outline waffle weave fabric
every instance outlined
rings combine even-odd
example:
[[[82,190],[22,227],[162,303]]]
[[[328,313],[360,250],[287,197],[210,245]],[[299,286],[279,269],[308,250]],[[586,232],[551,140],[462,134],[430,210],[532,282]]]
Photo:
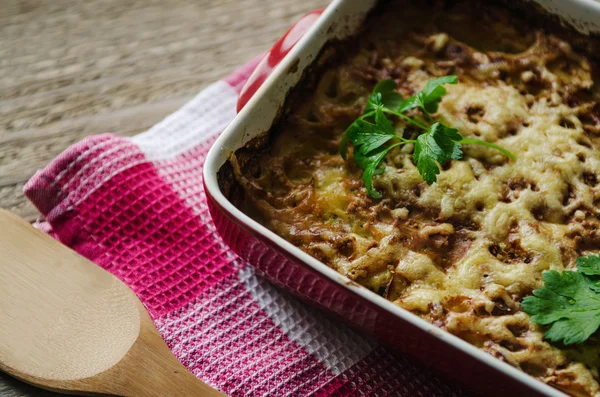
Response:
[[[211,220],[202,184],[202,165],[212,142],[234,117],[238,92],[255,65],[255,60],[223,80],[208,87],[180,110],[146,132],[132,138],[108,134],[89,137],[69,148],[31,179],[25,188],[25,194],[46,218],[45,231],[118,277],[133,289],[147,308],[160,333],[179,360],[193,373],[210,385],[231,396],[363,396],[460,396],[466,393],[407,359],[390,354],[386,349],[272,286],[255,273],[250,265],[237,257],[220,239]]]

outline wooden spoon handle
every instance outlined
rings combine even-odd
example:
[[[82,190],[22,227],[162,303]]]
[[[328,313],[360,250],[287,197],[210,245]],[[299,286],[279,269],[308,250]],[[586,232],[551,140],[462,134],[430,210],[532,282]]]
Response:
[[[114,373],[106,373],[107,381],[118,379],[124,379],[117,385],[113,384],[112,393],[128,397],[146,396],[151,397],[178,396],[206,396],[211,397],[225,395],[213,389],[197,378],[191,373],[177,360],[156,330],[145,309],[142,315],[142,326],[139,339],[118,365],[112,369]],[[150,377],[153,381],[148,381]]]

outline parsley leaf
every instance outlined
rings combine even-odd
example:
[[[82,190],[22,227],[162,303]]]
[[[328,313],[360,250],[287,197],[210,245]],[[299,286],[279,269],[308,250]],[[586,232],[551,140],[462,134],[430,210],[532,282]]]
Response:
[[[354,159],[363,171],[362,179],[369,195],[374,198],[380,198],[381,194],[373,188],[373,176],[382,173],[378,168],[384,157],[395,145],[384,147],[383,145],[392,139],[397,138],[392,125],[385,115],[381,107],[375,109],[375,124],[371,123],[360,118],[353,123],[345,133],[346,139],[350,141],[354,147]]]
[[[562,342],[566,345],[585,342],[600,326],[600,296],[593,280],[578,272],[568,271],[559,272],[555,271],[548,271],[543,274],[543,278],[546,287],[534,291],[532,296],[526,297],[522,303],[524,311],[532,315],[531,320],[543,325],[553,324],[544,334],[545,338],[555,342]]]
[[[348,130],[348,136],[350,141],[355,148],[360,147],[360,151],[367,153],[379,147],[396,136],[391,123],[385,116],[382,109],[380,108],[375,111],[375,124],[370,123],[362,119],[358,119],[352,124]]]
[[[578,271],[586,275],[591,276],[596,276],[600,275],[600,256],[596,255],[590,255],[586,257],[580,257],[576,260]]]
[[[439,103],[441,102],[441,99],[447,92],[443,85],[446,84],[457,84],[458,80],[456,75],[450,75],[428,81],[424,89],[402,103],[397,110],[399,112],[403,112],[415,108],[419,108],[428,115],[437,112]]]
[[[373,187],[373,176],[383,173],[383,169],[378,168],[384,158],[393,147],[398,146],[397,144],[386,147],[380,147],[366,155],[361,151],[355,151],[355,160],[363,170],[362,179],[369,195],[373,198],[378,199],[382,197],[381,193]]]
[[[413,155],[413,158],[417,165],[417,169],[422,176],[424,180],[430,184],[434,183],[437,179],[436,175],[441,173],[437,163],[444,164],[451,159],[461,159],[462,155],[461,146],[459,142],[462,138],[457,129],[448,127],[438,122],[436,122],[430,127],[428,131],[417,138]]]
[[[340,148],[340,153],[342,158],[346,159],[347,153],[347,148],[348,140],[355,148],[355,152],[362,152],[365,154],[381,146],[390,140],[396,137],[391,122],[386,118],[382,108],[380,107],[374,111],[375,115],[375,124],[369,122],[365,120],[368,114],[354,121],[346,131],[343,136]]]
[[[591,256],[577,258],[577,265],[578,271],[547,271],[542,276],[545,283],[545,288],[534,290],[533,295],[525,298],[522,303],[524,311],[532,316],[530,320],[543,325],[552,324],[543,336],[553,342],[561,342],[567,345],[581,343],[587,340],[600,327],[600,280],[595,276],[600,275],[600,256]]]
[[[384,106],[390,109],[397,109],[403,102],[402,95],[394,90],[396,87],[396,83],[391,78],[386,80],[383,80],[376,84],[371,95],[370,96],[364,112],[366,114]]]

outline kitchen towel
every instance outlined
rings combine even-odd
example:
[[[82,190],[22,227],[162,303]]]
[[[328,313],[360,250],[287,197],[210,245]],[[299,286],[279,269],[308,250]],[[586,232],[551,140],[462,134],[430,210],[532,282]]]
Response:
[[[39,227],[117,276],[135,291],[148,310],[160,333],[179,360],[193,373],[210,385],[231,396],[367,396],[458,396],[466,393],[405,358],[394,355],[373,341],[277,289],[256,274],[250,265],[236,256],[223,242],[216,231],[208,211],[202,180],[202,166],[208,150],[218,135],[234,117],[238,92],[256,64],[256,59],[223,80],[208,87],[182,108],[146,132],[131,138],[110,134],[91,136],[69,148],[31,179],[25,187],[25,193],[48,221]]]

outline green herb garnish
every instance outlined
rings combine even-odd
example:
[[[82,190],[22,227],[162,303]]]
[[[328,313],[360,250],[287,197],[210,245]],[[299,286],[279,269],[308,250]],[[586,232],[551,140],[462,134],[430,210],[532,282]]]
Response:
[[[419,108],[428,115],[437,112],[439,103],[440,103],[442,98],[447,92],[443,85],[446,84],[458,84],[457,76],[453,75],[438,78],[428,81],[424,89],[420,92],[404,101],[399,107],[398,112],[403,112],[410,109]]]
[[[457,76],[451,75],[430,80],[422,91],[404,100],[400,94],[395,91],[396,85],[392,79],[378,82],[370,96],[363,115],[353,122],[343,135],[340,148],[340,155],[346,160],[349,142],[354,148],[354,159],[363,171],[362,179],[369,195],[374,198],[380,198],[382,194],[373,187],[373,176],[383,173],[383,168],[378,168],[388,152],[394,147],[410,143],[415,144],[413,158],[423,179],[430,184],[435,183],[440,170],[439,166],[451,159],[457,160],[462,158],[463,154],[461,148],[461,144],[478,144],[497,149],[514,161],[514,156],[507,150],[491,143],[475,139],[465,139],[459,134],[458,130],[447,126],[438,121],[430,125],[428,121],[432,121],[432,114],[437,112],[439,104],[447,91],[442,85],[447,84],[457,84]],[[391,123],[386,114],[396,116],[424,131],[416,140],[406,139],[396,134]],[[419,109],[427,121],[419,120],[402,113],[412,109]]]
[[[457,129],[450,128],[438,122],[436,122],[429,128],[427,132],[417,137],[413,157],[418,169],[424,180],[431,184],[435,182],[440,171],[437,163],[443,164],[452,159],[456,160],[461,159],[463,155],[460,142],[462,138]]]
[[[591,256],[577,258],[577,271],[547,271],[542,276],[545,283],[545,288],[534,290],[533,295],[525,298],[522,303],[523,310],[532,316],[531,320],[539,324],[546,325],[552,324],[549,329],[545,332],[544,337],[553,342],[561,342],[568,345],[584,342],[597,330],[600,324],[600,256]]]

